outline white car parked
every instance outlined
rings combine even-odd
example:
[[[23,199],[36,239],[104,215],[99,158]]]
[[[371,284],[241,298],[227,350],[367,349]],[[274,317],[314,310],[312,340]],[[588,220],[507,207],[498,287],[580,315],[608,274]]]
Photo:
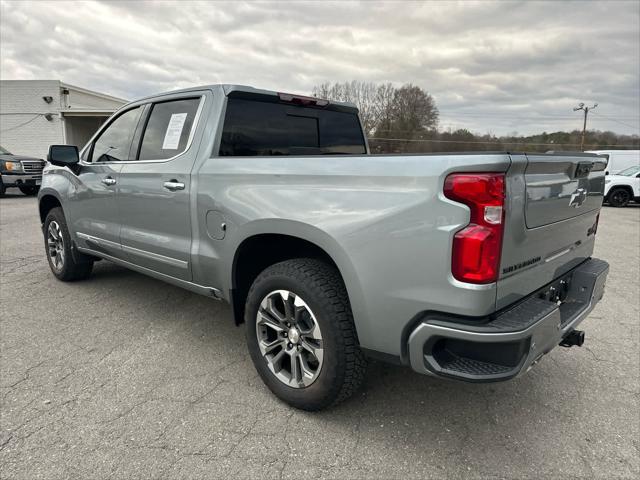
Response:
[[[606,171],[606,174],[617,174],[630,167],[640,165],[640,150],[592,150],[586,152],[601,155],[607,155],[609,159]]]
[[[635,201],[640,203],[640,166],[636,165],[625,169],[614,175],[607,175],[605,179],[605,186],[604,197],[606,202],[615,207],[624,207],[631,201]]]

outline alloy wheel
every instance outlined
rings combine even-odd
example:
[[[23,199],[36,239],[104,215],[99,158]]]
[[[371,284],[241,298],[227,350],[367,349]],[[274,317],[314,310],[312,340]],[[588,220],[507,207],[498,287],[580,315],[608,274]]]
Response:
[[[61,229],[57,221],[53,220],[49,224],[47,232],[47,244],[49,257],[54,268],[59,272],[64,266],[65,255],[64,248],[64,241]]]
[[[256,320],[256,330],[259,349],[271,372],[283,383],[294,388],[302,388],[307,387],[315,381],[320,373],[323,362],[323,339],[317,319],[308,305],[301,297],[287,290],[276,290],[265,296],[260,305]]]
[[[612,203],[614,203],[614,205],[622,205],[626,204],[629,200],[630,196],[628,192],[623,189],[619,189],[614,192],[614,194],[612,198]]]

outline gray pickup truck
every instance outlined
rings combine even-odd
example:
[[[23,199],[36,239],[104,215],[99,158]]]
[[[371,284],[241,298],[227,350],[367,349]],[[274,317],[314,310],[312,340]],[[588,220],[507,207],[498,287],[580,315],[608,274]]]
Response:
[[[88,278],[95,260],[104,259],[209,297],[229,301],[236,324],[245,323],[248,349],[259,375],[274,394],[295,407],[310,410],[322,409],[350,396],[362,382],[368,356],[405,365],[419,373],[474,382],[502,381],[526,371],[557,345],[581,345],[585,334],[576,328],[602,297],[609,264],[591,257],[603,198],[606,158],[594,154],[489,152],[462,154],[370,155],[355,105],[231,85],[213,85],[148,97],[121,107],[80,152],[73,146],[51,146],[39,196],[39,210],[50,269],[59,280],[67,281]]]

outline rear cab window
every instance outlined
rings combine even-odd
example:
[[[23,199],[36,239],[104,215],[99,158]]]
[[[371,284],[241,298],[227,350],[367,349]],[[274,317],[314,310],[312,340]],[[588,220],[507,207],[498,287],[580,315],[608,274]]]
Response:
[[[167,101],[153,104],[145,128],[138,156],[138,160],[163,160],[173,157],[186,150],[190,134],[193,126],[200,101],[199,97]]]
[[[328,108],[298,105],[286,102],[278,102],[277,97],[257,96],[253,98],[236,98],[229,95],[219,152],[219,156],[242,156],[366,154],[366,145],[356,110],[348,111],[340,111]]]

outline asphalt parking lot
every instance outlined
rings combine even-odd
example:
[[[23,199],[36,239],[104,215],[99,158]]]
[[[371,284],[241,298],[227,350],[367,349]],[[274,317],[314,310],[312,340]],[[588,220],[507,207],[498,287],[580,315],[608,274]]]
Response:
[[[258,378],[245,349],[243,330],[234,326],[227,306],[104,262],[97,263],[91,280],[67,285],[56,280],[48,270],[38,221],[36,200],[11,191],[0,202],[1,303],[0,344],[1,427],[0,438],[0,478],[69,478],[403,478],[639,478],[640,277],[640,208],[603,209],[595,254],[612,265],[604,299],[583,324],[587,339],[584,348],[556,349],[528,374],[509,383],[474,385],[422,377],[402,367],[372,363],[364,389],[351,400],[331,410],[318,413],[296,411],[276,400]]]

